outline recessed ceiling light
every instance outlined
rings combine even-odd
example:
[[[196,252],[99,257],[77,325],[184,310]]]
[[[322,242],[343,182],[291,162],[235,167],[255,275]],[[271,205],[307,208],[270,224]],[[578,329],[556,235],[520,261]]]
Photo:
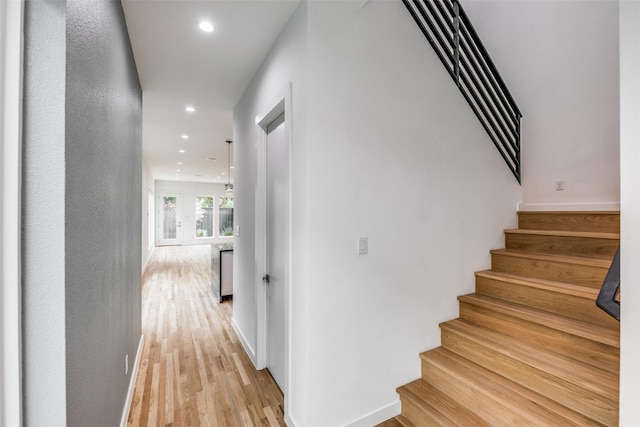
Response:
[[[180,151],[179,149],[179,153],[185,153],[185,150],[181,149]]]
[[[189,112],[191,113],[196,111],[194,107],[192,106],[187,106],[186,108],[185,106],[185,111]]]
[[[177,168],[176,172],[180,172],[182,170],[178,169]]]
[[[214,157],[208,157],[207,160],[211,161],[215,161],[218,159]]]
[[[202,177],[202,174],[195,174],[196,177]]]
[[[189,136],[186,134],[184,134],[180,136],[182,137],[180,138],[185,139],[189,139]]]
[[[234,166],[230,166],[230,169],[234,169]]]
[[[214,29],[213,25],[209,22],[205,21],[201,21],[199,24],[199,27],[202,31],[207,32],[209,33],[214,31]]]
[[[184,163],[181,162],[177,162],[177,165],[181,165]]]

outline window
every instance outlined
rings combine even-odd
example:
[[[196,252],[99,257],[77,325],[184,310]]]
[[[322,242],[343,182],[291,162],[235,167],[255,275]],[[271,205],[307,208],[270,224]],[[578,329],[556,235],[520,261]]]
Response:
[[[207,237],[213,237],[214,221],[214,215],[213,208],[214,204],[212,196],[196,196],[196,238]]]
[[[222,237],[233,236],[233,227],[234,205],[234,197],[219,197],[219,236]]]

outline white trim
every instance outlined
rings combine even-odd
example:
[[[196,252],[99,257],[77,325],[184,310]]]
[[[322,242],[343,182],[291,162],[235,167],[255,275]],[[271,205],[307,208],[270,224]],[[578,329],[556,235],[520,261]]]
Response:
[[[0,347],[1,352],[0,377],[0,426],[22,426],[21,305],[21,232],[21,178],[22,80],[24,9],[24,0],[0,1],[0,156],[1,160],[0,169],[0,268],[1,272],[0,295],[1,302],[0,311],[1,338]]]
[[[539,204],[535,203],[531,204],[523,203],[518,203],[518,210],[521,211],[620,211],[620,202],[597,202],[595,203],[541,203]]]
[[[284,421],[286,426],[290,427],[294,427],[298,424],[295,423],[290,415],[291,414],[285,413],[284,416]]]
[[[257,367],[257,362],[256,353],[252,347],[250,346],[248,341],[242,332],[240,328],[233,317],[231,320],[232,327],[238,338],[242,346],[255,367],[259,370]]]
[[[401,403],[398,397],[397,400],[362,417],[352,422],[345,425],[345,427],[368,427],[376,425],[396,416],[401,413]]]
[[[141,335],[138,347],[134,364],[131,373],[130,381],[124,409],[122,414],[120,426],[122,427],[126,427],[135,388],[136,380],[142,354],[144,347],[144,335]]]
[[[142,276],[143,276],[151,258],[156,248],[155,246],[152,246],[150,249],[147,257],[143,264],[142,271]]]
[[[255,280],[256,302],[256,330],[257,336],[256,369],[262,369],[266,367],[267,355],[266,289],[261,277],[266,268],[266,205],[267,201],[266,156],[267,126],[283,113],[285,114],[285,137],[287,142],[288,158],[288,172],[289,180],[287,193],[288,197],[287,217],[285,221],[287,225],[286,247],[288,252],[285,259],[285,310],[284,353],[285,357],[284,364],[284,406],[285,418],[288,419],[288,410],[291,406],[292,385],[291,364],[291,350],[290,339],[292,332],[291,303],[292,273],[292,185],[291,181],[292,173],[292,128],[293,124],[292,103],[292,82],[290,81],[279,93],[269,105],[269,109],[256,117],[256,123],[259,140],[257,151],[257,168],[255,225],[256,275]]]

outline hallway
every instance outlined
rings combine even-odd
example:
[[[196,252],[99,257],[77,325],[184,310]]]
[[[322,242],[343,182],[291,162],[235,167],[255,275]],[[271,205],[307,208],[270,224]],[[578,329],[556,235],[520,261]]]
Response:
[[[283,396],[267,370],[256,371],[241,346],[231,325],[232,301],[217,304],[210,289],[210,245],[156,247],[142,279],[142,329],[145,340],[127,426],[218,426],[222,427],[241,426],[283,426]]]

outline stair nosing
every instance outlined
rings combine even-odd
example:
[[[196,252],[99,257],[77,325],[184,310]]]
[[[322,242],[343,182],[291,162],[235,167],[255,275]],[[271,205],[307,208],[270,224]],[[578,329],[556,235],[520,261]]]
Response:
[[[483,270],[475,273],[476,277],[483,277],[516,284],[527,287],[551,291],[567,295],[593,300],[594,305],[600,289],[579,284],[555,281],[551,280],[505,272],[492,270]]]
[[[463,301],[469,304],[475,305],[507,315],[518,318],[585,339],[619,349],[620,345],[619,334],[608,328],[603,327],[590,323],[567,317],[528,306],[476,293],[458,296],[459,301]],[[558,326],[565,326],[563,329]],[[611,336],[614,333],[615,337]]]
[[[534,252],[518,251],[506,249],[495,249],[490,251],[491,254],[502,255],[523,258],[533,259],[570,264],[574,264],[609,269],[612,260],[587,257],[581,257],[549,254]]]
[[[587,238],[609,240],[620,240],[620,233],[600,232],[569,231],[560,230],[527,229],[505,229],[503,233],[509,234],[532,235],[566,237]]]
[[[505,346],[500,342],[505,340],[499,333],[460,319],[456,319],[440,324],[441,328],[453,330],[480,345],[487,347],[519,362],[575,385],[611,400],[616,400],[620,389],[612,384],[605,386],[605,382],[615,383],[614,375],[599,371],[582,363],[572,360],[568,362],[576,368],[580,367],[583,369],[573,369],[571,376],[557,367],[562,364],[548,361],[558,361],[567,362],[567,358],[549,352],[543,349],[536,348],[534,352],[530,345],[510,339],[510,346]],[[594,381],[589,377],[593,375],[600,375],[600,381]],[[483,335],[482,341],[492,341],[490,346],[478,339],[479,335]],[[475,334],[470,333],[468,329],[475,330]],[[540,358],[539,354],[544,354],[544,358]],[[589,375],[585,375],[585,371],[589,371]]]

